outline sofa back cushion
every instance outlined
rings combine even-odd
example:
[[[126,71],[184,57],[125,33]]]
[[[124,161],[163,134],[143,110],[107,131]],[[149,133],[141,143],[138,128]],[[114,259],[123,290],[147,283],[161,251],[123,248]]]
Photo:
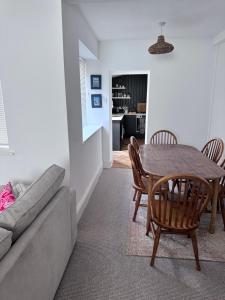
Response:
[[[10,248],[12,243],[12,232],[9,231],[2,228],[0,228],[0,261],[1,259],[6,253]]]
[[[21,182],[19,183],[17,183],[13,184],[13,192],[15,196],[15,198],[17,198],[23,194],[25,192],[29,185],[27,184],[25,184]]]
[[[45,171],[37,180],[30,185],[27,189],[20,197],[16,199],[15,203],[13,204],[0,214],[0,226],[8,230],[13,232],[12,238],[14,242],[23,232],[34,220],[37,216],[48,203],[55,194],[59,188],[61,184],[65,174],[65,170],[57,165],[53,165]]]

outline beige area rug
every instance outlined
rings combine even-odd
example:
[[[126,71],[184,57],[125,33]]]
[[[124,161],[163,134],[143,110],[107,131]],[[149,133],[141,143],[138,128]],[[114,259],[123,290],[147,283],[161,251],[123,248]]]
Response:
[[[207,230],[210,218],[209,212],[202,215],[201,221],[201,225],[197,232],[198,243],[200,260],[217,261],[225,262],[225,232],[223,228],[222,218],[220,214],[217,215],[217,222],[216,231],[214,234],[210,234]],[[146,229],[145,228],[146,224],[147,208],[143,207],[139,208],[136,220],[136,222],[132,222],[132,218],[134,210],[134,202],[132,201],[130,205],[129,219],[128,234],[127,255],[136,256],[151,256],[153,244],[153,240],[150,233],[148,238],[145,234]],[[190,239],[183,235],[177,235],[161,234],[160,242],[157,253],[157,257],[188,259],[194,259],[192,244]]]

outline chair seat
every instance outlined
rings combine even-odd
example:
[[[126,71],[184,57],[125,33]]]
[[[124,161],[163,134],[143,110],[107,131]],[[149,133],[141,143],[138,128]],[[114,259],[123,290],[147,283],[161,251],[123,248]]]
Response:
[[[189,210],[189,205],[186,206],[185,209],[180,210],[178,202],[174,199],[174,201],[167,201],[161,200],[161,216],[159,216],[160,206],[160,201],[158,200],[154,200],[155,210],[156,208],[155,213],[156,219],[152,219],[156,224],[167,230],[171,230],[171,229],[179,231],[185,231],[194,229],[198,226],[199,222],[198,221],[193,224],[190,224],[190,218],[186,215]],[[164,215],[162,215],[162,211],[166,211],[164,220]],[[165,204],[166,206],[167,204],[166,209],[165,208]]]
[[[149,193],[148,192],[149,180],[149,177],[142,177],[142,181],[144,185],[145,188],[143,192],[145,194]],[[162,186],[162,190],[164,190],[168,191],[168,184],[165,184]],[[153,185],[157,182],[158,178],[156,179],[157,178],[153,178],[153,182],[152,183]]]

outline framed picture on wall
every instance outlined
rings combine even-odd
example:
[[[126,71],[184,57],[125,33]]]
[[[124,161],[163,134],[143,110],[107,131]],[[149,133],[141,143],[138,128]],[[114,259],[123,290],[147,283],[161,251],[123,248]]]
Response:
[[[92,108],[101,108],[102,106],[102,95],[100,94],[92,94],[91,97],[92,104]]]
[[[101,89],[101,75],[91,75],[90,80],[91,78],[91,89]]]

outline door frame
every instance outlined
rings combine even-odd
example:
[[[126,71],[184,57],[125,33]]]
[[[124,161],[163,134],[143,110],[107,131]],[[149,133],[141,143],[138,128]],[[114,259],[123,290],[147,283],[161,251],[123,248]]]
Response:
[[[110,98],[109,105],[110,110],[109,113],[109,122],[112,122],[112,103],[113,105],[112,98],[112,76],[131,75],[147,75],[147,87],[146,106],[146,115],[145,134],[145,143],[148,143],[149,137],[149,112],[150,92],[150,70],[125,70],[123,71],[111,71],[109,75],[109,88],[110,86],[109,93],[109,100]],[[111,127],[110,134],[110,141],[112,141],[112,126],[109,126],[110,129]],[[112,148],[112,144],[111,142],[110,152],[110,156],[112,159],[112,152],[113,152]]]

